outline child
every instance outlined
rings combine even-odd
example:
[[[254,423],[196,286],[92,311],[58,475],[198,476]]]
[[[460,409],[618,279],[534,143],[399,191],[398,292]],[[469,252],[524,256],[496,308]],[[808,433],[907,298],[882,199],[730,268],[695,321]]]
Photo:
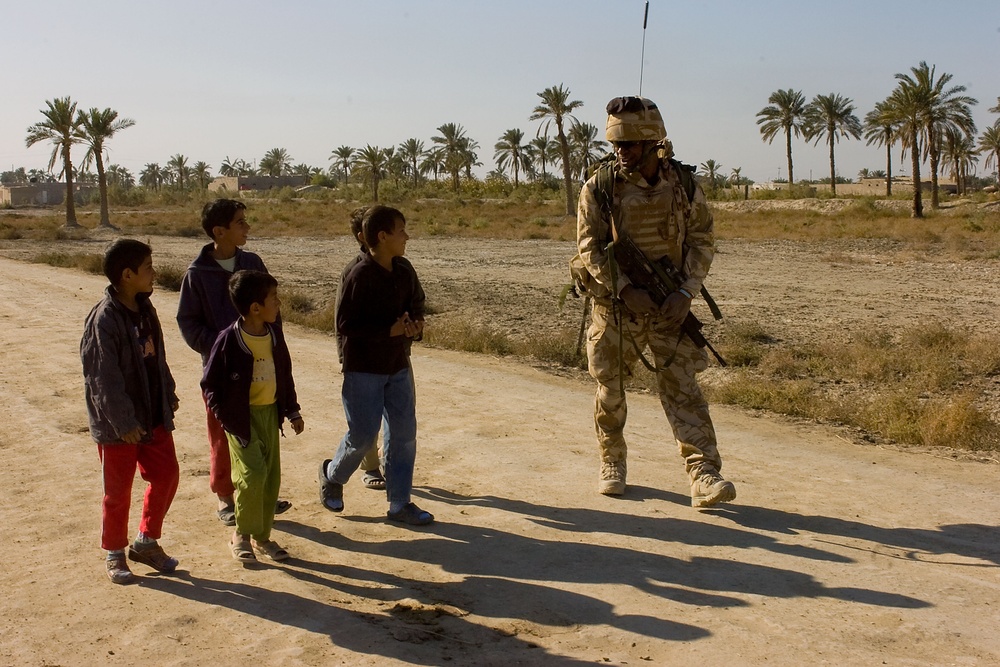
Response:
[[[352,233],[360,245],[359,253],[346,265],[342,273],[336,303],[337,310],[343,296],[343,287],[348,273],[369,254],[364,240],[363,219],[368,207],[362,207],[352,211],[350,221]],[[380,490],[385,488],[385,481],[380,469],[380,460],[377,433],[373,442],[361,462],[360,467],[364,473],[362,481],[366,488]],[[404,272],[413,289],[412,308],[410,313],[412,320],[423,322],[424,314],[425,295],[411,263],[404,257],[399,257],[396,261],[399,268]],[[342,365],[344,361],[343,350],[343,336],[337,331],[336,338],[339,359]]]
[[[228,282],[234,272],[243,269],[267,271],[259,255],[240,249],[245,244],[250,227],[246,219],[246,207],[242,202],[221,198],[205,204],[202,213],[202,228],[213,241],[203,247],[198,257],[191,263],[182,280],[177,320],[182,335],[190,347],[201,354],[204,367],[218,334],[239,317],[229,295]],[[218,497],[217,517],[227,526],[235,525],[234,503],[228,442],[221,426],[206,404],[206,415],[210,454],[210,488]],[[279,515],[291,507],[290,501],[278,500],[275,511]]]
[[[165,360],[162,332],[155,310],[149,300],[155,276],[149,246],[136,240],[120,239],[107,248],[102,267],[110,283],[102,300],[89,312],[80,346],[85,382],[85,391],[91,436],[97,443],[103,476],[102,525],[102,548],[107,550],[106,569],[111,582],[122,585],[135,580],[125,558],[132,486],[136,468],[147,483],[138,535],[127,551],[130,559],[166,573],[174,571],[179,561],[168,556],[158,544],[164,519],[178,487],[179,471],[172,434],[174,413],[178,406],[174,381]]]
[[[422,333],[423,321],[410,318],[414,297],[413,285],[401,262],[408,237],[402,212],[390,207],[374,206],[365,212],[363,220],[364,241],[369,251],[348,273],[342,285],[342,296],[337,309],[337,330],[343,337],[343,377],[342,399],[349,427],[333,459],[324,460],[319,471],[320,499],[325,508],[336,512],[343,511],[343,486],[358,467],[377,435],[383,415],[388,425],[385,446],[385,474],[390,520],[415,525],[425,525],[433,522],[433,516],[410,501],[416,446],[416,425],[413,381],[408,356],[409,341]]]
[[[274,326],[279,316],[280,303],[275,279],[264,271],[243,270],[235,273],[229,281],[229,292],[240,317],[220,333],[211,350],[201,385],[209,408],[223,426],[228,444],[235,491],[235,530],[230,546],[234,558],[244,563],[256,562],[253,547],[276,562],[288,559],[288,553],[270,538],[280,483],[280,460],[279,433],[284,419],[288,418],[296,435],[305,429],[296,397],[289,352],[280,326]]]

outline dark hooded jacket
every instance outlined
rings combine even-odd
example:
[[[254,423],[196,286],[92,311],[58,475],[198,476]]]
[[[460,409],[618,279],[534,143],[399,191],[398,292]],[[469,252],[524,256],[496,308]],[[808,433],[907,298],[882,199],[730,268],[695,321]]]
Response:
[[[244,443],[248,443],[251,435],[250,392],[253,374],[254,356],[243,340],[238,319],[220,334],[211,350],[205,367],[201,385],[207,404],[224,428]],[[280,427],[285,418],[292,419],[298,417],[300,408],[295,392],[290,355],[280,326],[268,325],[272,341],[276,383],[276,400]]]
[[[220,332],[240,317],[230,298],[228,286],[229,279],[234,274],[221,267],[212,256],[213,242],[203,247],[197,258],[189,266],[183,278],[180,291],[177,321],[182,336],[190,347],[201,354],[203,365],[207,362],[209,354]],[[259,255],[236,248],[234,272],[245,269],[267,271]]]
[[[91,436],[99,443],[120,442],[123,436],[141,427],[149,439],[156,424],[152,423],[155,410],[150,396],[149,383],[143,353],[134,335],[132,321],[125,305],[114,297],[114,287],[108,286],[103,299],[95,305],[86,319],[80,349],[85,381],[85,392]],[[168,431],[173,431],[173,407],[176,403],[175,383],[166,362],[161,327],[148,295],[137,295],[137,301],[141,312],[147,316],[152,326],[161,391],[163,426]]]

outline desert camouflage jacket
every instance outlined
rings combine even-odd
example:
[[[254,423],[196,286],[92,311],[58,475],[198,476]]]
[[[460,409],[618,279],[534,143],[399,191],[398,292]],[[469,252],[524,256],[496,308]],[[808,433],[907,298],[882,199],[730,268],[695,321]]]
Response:
[[[654,261],[666,255],[687,277],[682,287],[691,294],[697,295],[710,268],[715,253],[712,215],[702,188],[696,185],[693,200],[689,201],[676,170],[665,160],[661,162],[660,180],[652,187],[638,174],[625,175],[619,172],[615,179],[612,211],[619,234],[628,234],[649,259]],[[611,297],[612,279],[606,248],[612,237],[609,222],[602,213],[595,194],[597,180],[595,175],[589,179],[582,188],[578,206],[578,251],[585,267],[592,277],[591,292],[598,299]],[[629,282],[625,275],[618,275],[616,283],[619,294]]]

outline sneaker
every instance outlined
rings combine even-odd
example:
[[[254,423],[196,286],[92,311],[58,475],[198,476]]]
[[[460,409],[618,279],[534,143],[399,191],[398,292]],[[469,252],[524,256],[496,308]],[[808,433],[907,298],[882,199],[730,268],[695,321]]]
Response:
[[[343,485],[329,480],[326,473],[328,465],[332,460],[327,458],[321,465],[318,476],[319,482],[321,504],[327,509],[334,512],[340,512],[344,510],[343,493]]]
[[[130,546],[128,550],[128,557],[133,561],[145,564],[162,573],[171,573],[178,567],[178,560],[169,556],[165,553],[160,545],[155,542],[147,545],[142,545],[135,543]]]
[[[111,582],[117,584],[128,584],[134,582],[134,576],[128,566],[124,552],[113,556],[109,556],[106,560],[107,575]]]
[[[604,495],[619,496],[624,493],[626,487],[627,465],[624,460],[616,462],[602,462],[598,488],[598,492]]]
[[[700,473],[691,485],[692,507],[699,508],[711,507],[719,503],[731,501],[736,498],[736,490],[733,483],[724,479],[718,472],[713,470]]]

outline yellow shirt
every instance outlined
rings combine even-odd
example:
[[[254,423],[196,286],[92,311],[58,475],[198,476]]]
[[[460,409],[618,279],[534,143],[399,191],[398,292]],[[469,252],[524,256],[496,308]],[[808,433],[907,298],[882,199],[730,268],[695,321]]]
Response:
[[[254,356],[253,372],[250,389],[249,404],[259,406],[270,405],[276,402],[276,375],[273,356],[273,344],[270,332],[263,335],[253,335],[240,328],[241,338]]]

